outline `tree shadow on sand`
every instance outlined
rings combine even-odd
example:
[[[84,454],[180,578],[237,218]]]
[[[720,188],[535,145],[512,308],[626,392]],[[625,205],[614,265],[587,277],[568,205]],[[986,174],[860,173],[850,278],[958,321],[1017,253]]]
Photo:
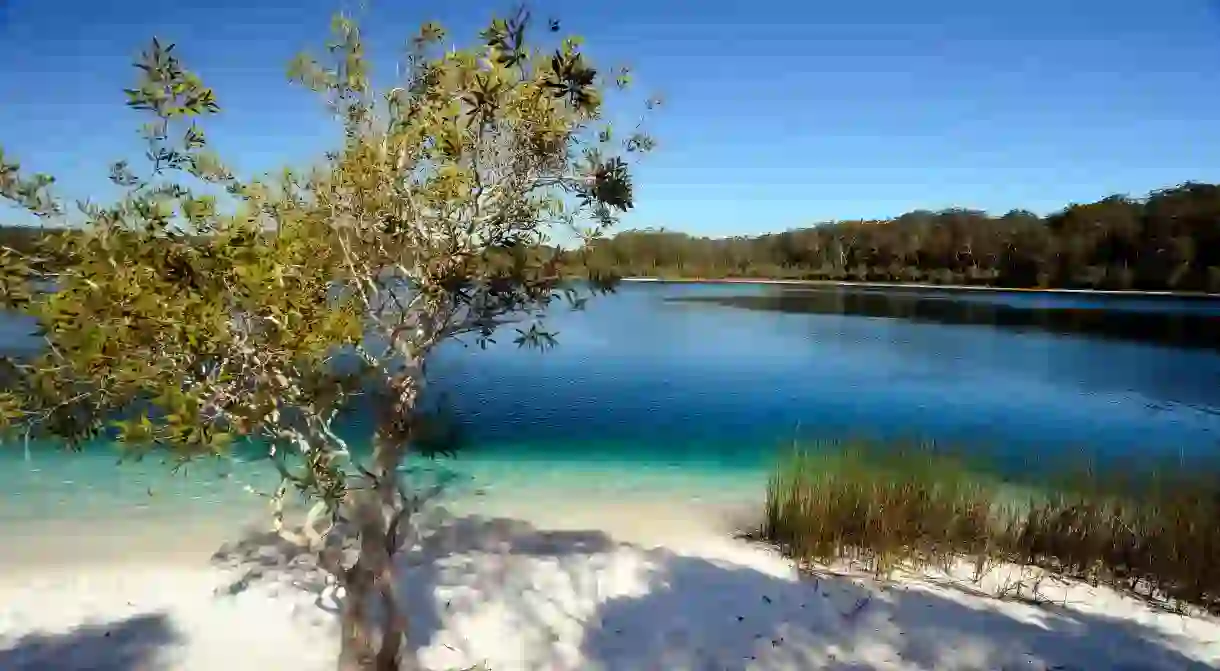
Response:
[[[409,651],[414,654],[431,643],[450,615],[477,610],[482,599],[470,600],[469,595],[488,596],[506,593],[524,578],[516,559],[527,562],[566,556],[580,558],[608,553],[620,544],[602,531],[541,530],[522,520],[476,516],[456,517],[438,505],[421,514],[418,543],[398,557],[404,576],[401,592],[410,615]],[[284,585],[310,594],[317,608],[337,617],[341,601],[327,572],[319,566],[316,553],[273,532],[253,532],[219,549],[212,557],[213,564],[233,576],[216,593],[218,597],[235,596],[254,586]],[[446,593],[462,587],[464,595],[443,598]],[[519,588],[534,595],[539,592],[522,583]],[[503,562],[487,561],[487,557],[500,557]],[[355,558],[349,550],[348,562]],[[524,609],[523,617],[532,611]]]
[[[165,667],[156,661],[161,650],[178,642],[180,637],[164,614],[145,614],[125,620],[102,624],[81,626],[65,633],[55,634],[33,633],[11,642],[0,644],[6,646],[0,650],[0,669],[7,671],[137,671]]]
[[[776,557],[762,570],[718,560],[618,542],[601,531],[541,530],[519,519],[447,516],[443,512],[427,521],[419,544],[404,556],[404,594],[411,619],[410,649],[424,668],[464,668],[483,661],[494,671],[521,669],[601,669],[606,671],[779,669],[927,669],[1056,671],[1203,671],[1213,667],[1175,650],[1175,638],[1161,629],[1064,607],[1008,604],[998,613],[994,600],[920,583],[885,585],[841,575],[801,576]],[[320,572],[283,545],[250,543],[245,553],[258,577],[290,575],[295,585],[321,594]],[[487,622],[512,636],[515,641],[487,640]]]
[[[417,656],[423,648],[440,643],[451,650],[465,648],[467,641],[437,639],[454,619],[479,611],[494,600],[510,608],[517,625],[515,629],[528,641],[533,634],[550,642],[547,612],[558,605],[547,599],[546,584],[539,581],[539,569],[559,579],[579,578],[580,569],[590,558],[607,555],[621,545],[607,534],[596,530],[541,530],[522,520],[476,516],[452,517],[440,509],[427,525],[418,545],[404,557],[406,568],[403,592],[411,619],[411,635],[408,642],[409,649]],[[580,616],[569,613],[569,620],[574,621]]]
[[[236,541],[224,544],[210,557],[214,566],[230,572],[234,578],[216,591],[219,596],[235,596],[253,585],[273,583],[289,586],[311,594],[317,607],[334,615],[338,614],[338,600],[333,591],[334,582],[319,564],[317,553],[303,544],[272,531],[248,529]],[[416,503],[422,510],[417,524],[433,519],[437,514],[446,515],[444,509],[435,505],[436,500],[462,484],[463,477],[456,470],[427,466],[414,466],[403,471],[414,480],[412,490],[416,492]],[[344,546],[345,560],[349,563],[355,559],[355,543],[349,538]],[[294,536],[302,538],[301,529],[292,529]]]
[[[1163,632],[1120,619],[1082,613],[1062,606],[1018,606],[1003,613],[987,608],[996,602],[964,593],[934,592],[920,584],[883,586],[873,581],[830,575],[789,580],[750,569],[726,566],[701,558],[671,555],[658,557],[660,566],[646,595],[611,599],[598,609],[602,627],[588,630],[582,647],[589,665],[609,671],[636,671],[646,669],[886,669],[890,668],[1067,671],[1119,670],[1130,671],[1176,670],[1203,671],[1212,667],[1172,649],[1174,641]]]

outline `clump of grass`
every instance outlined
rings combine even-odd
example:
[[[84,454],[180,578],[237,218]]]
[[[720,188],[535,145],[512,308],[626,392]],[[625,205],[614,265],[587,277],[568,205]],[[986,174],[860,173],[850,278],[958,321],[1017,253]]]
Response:
[[[1114,586],[1154,599],[1194,604],[1220,613],[1220,479],[1179,474],[1106,479],[1089,470],[1049,489],[1032,489],[1019,500],[995,478],[957,456],[923,445],[913,447],[856,442],[795,447],[782,458],[768,484],[762,536],[799,561],[826,564],[845,560],[861,564],[882,575],[899,566],[948,568],[961,559],[973,561],[979,576],[988,564],[1011,563]]]
[[[1095,485],[1074,491],[1055,492],[1030,503],[1024,515],[1008,521],[1003,546],[1009,560],[1050,569],[1077,578],[1116,586],[1153,600],[1169,600],[1197,605],[1216,613],[1220,608],[1220,482],[1206,474],[1198,476],[1179,473],[1168,475],[1150,475],[1147,482],[1120,487]]]
[[[824,563],[844,559],[864,564],[877,573],[886,573],[900,563],[947,566],[964,550],[983,551],[991,532],[989,526],[994,503],[987,489],[971,480],[962,465],[946,455],[928,460],[926,447],[880,451],[865,442],[808,450],[797,448],[787,455],[769,482],[763,535],[797,558]]]

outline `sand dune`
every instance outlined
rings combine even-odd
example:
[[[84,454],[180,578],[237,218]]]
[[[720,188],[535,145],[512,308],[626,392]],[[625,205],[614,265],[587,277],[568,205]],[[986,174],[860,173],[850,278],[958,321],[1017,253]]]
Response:
[[[772,550],[710,529],[686,533],[663,545],[647,540],[637,517],[635,540],[624,540],[605,529],[541,528],[524,520],[437,514],[424,541],[404,558],[413,630],[412,649],[427,669],[455,669],[483,663],[492,671],[783,669],[1199,669],[1220,667],[1220,621],[1165,613],[1109,590],[1047,580],[1039,594],[1050,601],[1041,605],[986,596],[1006,579],[1001,569],[978,586],[951,576],[906,577],[884,584],[849,574],[803,575]],[[307,557],[265,535],[252,535],[223,549],[207,566],[178,561],[125,567],[114,562],[14,573],[0,579],[0,670],[129,671],[148,669],[215,671],[331,669],[336,648],[335,595]]]

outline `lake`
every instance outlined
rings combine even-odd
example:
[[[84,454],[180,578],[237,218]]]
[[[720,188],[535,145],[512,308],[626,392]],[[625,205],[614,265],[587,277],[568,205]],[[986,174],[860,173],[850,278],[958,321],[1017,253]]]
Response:
[[[584,312],[557,311],[552,318],[561,343],[549,352],[518,350],[508,336],[488,349],[449,347],[435,360],[432,373],[462,428],[463,448],[457,458],[423,465],[423,477],[448,476],[473,497],[509,492],[532,497],[546,492],[610,500],[654,496],[711,500],[756,498],[778,448],[793,441],[861,437],[924,439],[990,454],[1014,469],[1078,452],[1139,467],[1145,459],[1211,460],[1220,443],[1220,302],[1069,295],[744,285],[625,283],[615,295],[594,299]],[[70,456],[35,445],[27,458],[20,445],[7,445],[0,471],[0,522],[113,518],[155,510],[167,498],[201,516],[250,501],[243,484],[266,485],[268,474],[260,468],[206,465],[176,476],[154,461],[117,467],[108,449]]]

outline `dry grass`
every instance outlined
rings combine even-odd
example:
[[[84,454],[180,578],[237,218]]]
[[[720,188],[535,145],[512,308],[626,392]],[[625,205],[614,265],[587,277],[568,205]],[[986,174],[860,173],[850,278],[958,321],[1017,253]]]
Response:
[[[929,446],[891,447],[863,442],[794,448],[780,462],[769,482],[762,535],[797,560],[825,564],[848,559],[883,575],[898,566],[946,568],[961,560],[973,561],[980,575],[986,566],[1004,563],[1047,569],[1063,575],[1118,587],[1152,599],[1175,604],[1190,603],[1220,613],[1220,477],[1179,474],[1105,479],[1087,471],[1047,491],[1028,490],[1022,495],[956,457]]]

